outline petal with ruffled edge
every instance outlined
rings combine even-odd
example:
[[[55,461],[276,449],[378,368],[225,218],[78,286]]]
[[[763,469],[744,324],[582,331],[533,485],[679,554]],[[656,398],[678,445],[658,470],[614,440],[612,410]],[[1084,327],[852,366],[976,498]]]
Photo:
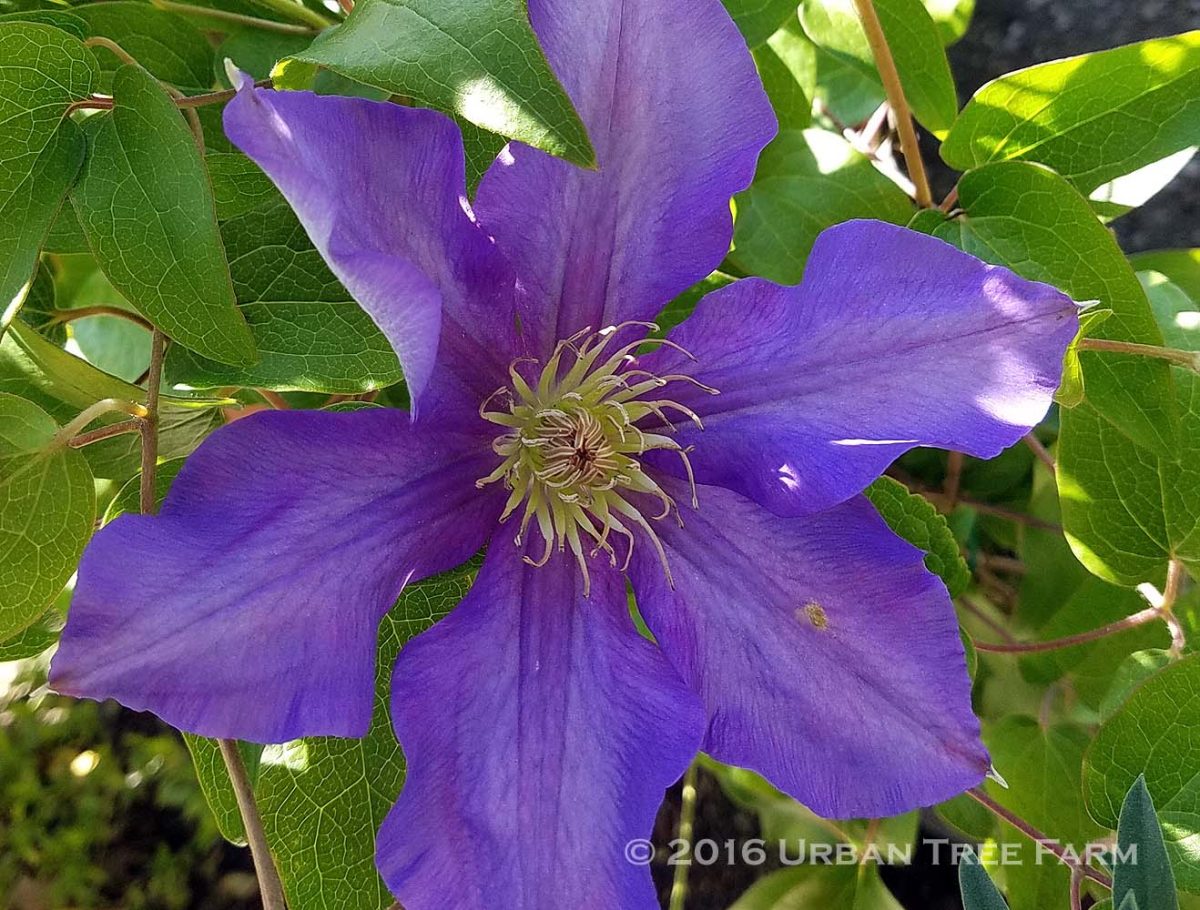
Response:
[[[414,402],[418,402],[435,369],[435,356],[464,384],[475,404],[504,380],[509,363],[516,357],[514,280],[510,266],[471,216],[466,200],[464,152],[460,133],[454,122],[439,113],[362,99],[259,89],[245,82],[225,110],[224,123],[228,137],[269,175],[292,205],[316,247],[353,296],[374,319],[397,352]]]
[[[782,515],[821,511],[861,491],[900,454],[915,446],[935,446],[988,459],[1020,439],[1046,412],[1060,380],[1063,355],[1078,326],[1076,304],[1055,289],[986,264],[933,237],[875,221],[851,221],[825,231],[816,241],[801,286],[784,288],[756,278],[739,281],[704,298],[688,320],[668,336],[696,356],[694,362],[667,347],[642,358],[639,365],[660,375],[684,371],[720,391],[714,396],[679,382],[662,395],[692,407],[703,418],[705,430],[682,425],[677,441],[696,446],[691,458],[698,480],[735,489]],[[661,468],[678,474],[677,460],[655,458]]]
[[[65,694],[100,699],[110,696],[131,709],[152,711],[175,727],[210,736],[276,743],[308,735],[364,736],[371,717],[377,625],[407,582],[453,568],[479,550],[493,527],[503,501],[474,489],[474,479],[487,472],[494,457],[479,439],[416,429],[403,411],[373,409],[350,413],[274,412],[252,415],[214,433],[186,463],[157,516],[122,515],[98,533],[85,551],[67,624],[49,676],[52,687]]]
[[[393,678],[392,708],[395,730],[408,759],[408,778],[399,800],[378,834],[377,861],[385,882],[407,910],[539,910],[577,906],[646,910],[658,907],[648,869],[625,858],[627,841],[649,837],[665,788],[681,775],[696,751],[705,722],[700,704],[655,646],[638,635],[629,615],[623,577],[605,563],[593,561],[590,597],[582,597],[580,574],[571,554],[556,554],[544,568],[528,566],[506,535],[493,543],[471,592],[450,615],[402,649]]]
[[[545,354],[554,343],[586,327],[596,330],[624,320],[651,320],[670,299],[709,273],[727,252],[733,229],[728,199],[751,182],[758,154],[776,131],[775,119],[744,41],[719,0],[530,0],[530,19],[550,62],[583,119],[597,154],[599,171],[588,171],[513,142],[486,174],[476,195],[476,210],[483,225],[491,231],[529,289],[533,310],[526,320],[535,336],[535,353]]]
[[[684,528],[664,520],[659,528],[674,580],[672,589],[654,552],[640,544],[635,552],[632,577],[640,611],[667,656],[704,699],[710,720],[702,749],[718,760],[753,769],[825,817],[884,817],[943,800],[979,783],[990,765],[971,706],[970,684],[954,611],[943,583],[925,569],[921,552],[895,536],[862,496],[819,515],[785,519],[724,488],[700,487],[698,512],[686,510]],[[668,489],[683,502],[687,491],[680,481],[667,480]]]

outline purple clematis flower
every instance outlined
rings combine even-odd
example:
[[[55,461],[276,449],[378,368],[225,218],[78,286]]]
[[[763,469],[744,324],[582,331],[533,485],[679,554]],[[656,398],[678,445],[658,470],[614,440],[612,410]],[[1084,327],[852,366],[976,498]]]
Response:
[[[942,800],[978,783],[987,770],[954,613],[945,589],[860,493],[901,452],[925,444],[990,458],[1020,438],[1048,409],[1077,310],[1061,292],[982,263],[933,238],[870,220],[841,224],[820,236],[797,288],[747,278],[705,297],[687,322],[639,357],[648,319],[721,262],[731,239],[730,195],[746,186],[776,125],[745,44],[718,0],[529,0],[532,25],[591,133],[600,169],[588,172],[514,142],[498,157],[468,205],[461,138],[450,119],[429,111],[355,99],[243,88],[226,112],[226,132],[282,189],[326,260],[395,346],[407,378],[415,416],[391,410],[260,413],[218,431],[190,458],[157,516],[122,516],[89,545],[51,680],[60,692],[119,701],[201,734],[273,743],[317,734],[363,736],[370,721],[377,624],[406,584],[452,568],[487,547],[479,577],[460,607],[403,648],[393,674],[393,724],[408,758],[409,782],[378,836],[378,868],[405,908],[653,908],[651,877],[622,858],[624,842],[648,835],[663,793],[699,750],[756,771],[824,816],[883,816]],[[640,637],[627,609],[627,579],[655,642]]]

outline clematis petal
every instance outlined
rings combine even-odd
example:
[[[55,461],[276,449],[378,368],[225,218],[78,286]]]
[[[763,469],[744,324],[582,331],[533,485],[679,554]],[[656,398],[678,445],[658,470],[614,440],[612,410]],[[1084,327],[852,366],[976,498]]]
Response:
[[[478,439],[415,429],[405,412],[373,409],[350,413],[272,412],[252,415],[214,433],[186,463],[157,516],[122,515],[98,533],[84,554],[66,628],[51,668],[50,683],[59,692],[98,699],[111,697],[132,709],[152,711],[177,728],[212,736],[276,743],[307,735],[364,736],[370,722],[377,625],[406,583],[453,567],[471,556],[485,541],[503,503],[476,490],[473,482],[494,460]]]
[[[533,312],[526,318],[540,352],[587,326],[595,330],[624,320],[651,320],[666,302],[714,269],[727,251],[733,230],[728,199],[751,182],[758,154],[775,133],[776,123],[744,41],[719,0],[530,0],[530,19],[550,62],[579,111],[597,153],[598,171],[587,171],[517,143],[511,144],[486,174],[476,195],[476,209],[484,226],[493,233],[531,293]]]
[[[228,137],[272,178],[294,208],[312,240],[339,279],[380,327],[398,353],[414,402],[419,400],[435,369],[435,354],[460,381],[470,384],[475,404],[501,381],[517,352],[514,325],[514,293],[512,270],[471,216],[466,200],[464,154],[460,132],[453,122],[439,113],[361,99],[258,89],[246,82],[226,108],[224,120]]]
[[[590,597],[582,597],[579,571],[569,554],[556,553],[544,568],[531,567],[505,536],[491,546],[474,587],[456,610],[402,650],[394,673],[392,703],[394,726],[408,760],[408,778],[398,802],[378,834],[377,863],[386,883],[407,910],[541,910],[582,905],[620,910],[651,910],[658,906],[648,869],[625,858],[625,844],[634,838],[648,838],[665,788],[680,776],[695,753],[704,725],[701,705],[653,644],[639,636],[629,616],[623,577],[605,563],[593,561]]]
[[[643,358],[641,366],[656,373],[688,372],[721,392],[716,397],[679,383],[671,397],[699,412],[706,428],[681,427],[678,442],[697,446],[691,457],[698,480],[735,489],[782,515],[821,511],[861,491],[900,454],[917,445],[949,448],[987,459],[1015,442],[1043,417],[1060,380],[1062,357],[1078,326],[1076,305],[1059,291],[982,262],[937,239],[877,221],[853,221],[827,230],[816,241],[801,286],[784,288],[755,278],[741,281],[708,295],[670,338],[696,356],[694,362],[666,347]],[[677,464],[663,458],[660,467],[677,473]]]
[[[645,547],[635,552],[632,577],[640,611],[667,656],[703,698],[710,718],[703,749],[718,760],[754,769],[818,813],[828,817],[885,817],[945,799],[979,783],[990,766],[971,707],[970,686],[954,611],[944,585],[924,568],[921,552],[895,536],[862,496],[825,513],[784,519],[724,488],[700,487],[700,511],[684,513],[685,528],[663,521],[659,529],[675,583],[670,587],[655,554]],[[667,481],[669,489],[682,502],[688,490],[681,481]]]

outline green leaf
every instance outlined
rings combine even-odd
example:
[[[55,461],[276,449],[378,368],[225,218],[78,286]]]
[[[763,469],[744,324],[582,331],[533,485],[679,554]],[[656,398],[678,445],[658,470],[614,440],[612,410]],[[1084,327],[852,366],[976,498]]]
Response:
[[[925,6],[935,24],[943,44],[950,45],[962,38],[969,26],[975,10],[976,0],[923,0]]]
[[[1086,337],[1092,337],[1095,327],[1113,314],[1111,309],[1092,306],[1080,315],[1078,332],[1064,355],[1063,372],[1060,387],[1055,395],[1055,401],[1064,407],[1075,407],[1085,399],[1085,391],[1082,364],[1079,355],[1079,342]]]
[[[64,254],[85,253],[91,251],[72,205],[63,205],[60,209],[57,217],[43,243],[43,252]],[[86,141],[81,138],[82,145],[86,148]]]
[[[23,660],[40,655],[58,641],[63,623],[63,614],[53,606],[41,617],[12,637],[0,643],[0,662]]]
[[[902,484],[889,477],[881,477],[869,486],[865,492],[877,510],[895,533],[927,553],[925,563],[927,568],[942,579],[952,597],[956,597],[967,589],[971,581],[971,573],[962,557],[957,543],[945,519],[927,499],[911,492]]]
[[[1143,649],[1170,646],[1170,634],[1163,622],[1145,624],[1080,645],[1024,656],[1020,662],[1021,674],[1031,682],[1044,686],[1069,674],[1073,691],[1082,703],[1097,709],[1117,669],[1130,654]],[[1093,576],[1088,576],[1060,610],[1037,631],[1036,640],[1045,641],[1085,632],[1125,618],[1145,608],[1147,604],[1136,591],[1111,585]]]
[[[984,86],[967,105],[942,146],[942,157],[952,166],[963,171],[993,161],[1019,159],[1039,162],[1057,170],[1086,195],[1101,185],[1195,144],[1200,133],[1200,30],[1039,65],[1008,74]]]
[[[29,22],[49,25],[64,31],[76,38],[81,40],[87,37],[87,25],[81,18],[63,10],[49,9],[51,10],[29,10],[7,13],[0,15],[0,25],[11,22]]]
[[[149,367],[151,335],[144,327],[126,319],[108,315],[77,318],[71,321],[71,334],[78,351],[87,361],[105,372],[129,382],[136,381]],[[111,306],[117,309],[137,313],[114,287],[92,257],[88,256],[59,257],[60,276],[69,272],[70,287],[63,281],[63,299],[58,302],[62,310],[94,306]]]
[[[213,189],[218,221],[226,221],[258,209],[268,207],[283,201],[282,195],[262,170],[247,156],[241,153],[219,152],[209,152],[205,158]]]
[[[108,398],[138,401],[144,397],[145,390],[108,375],[51,343],[20,322],[14,324],[0,343],[0,391],[31,400],[60,423],[65,423],[97,400]],[[190,453],[221,419],[218,407],[235,403],[227,399],[193,398],[165,395],[160,400],[159,450],[162,458],[178,457]],[[136,434],[129,434],[87,446],[82,450],[94,475],[103,478],[127,478],[138,470],[140,463],[140,443]],[[98,419],[97,426],[121,421],[125,415],[106,415]]]
[[[168,353],[166,372],[169,382],[202,388],[236,385],[282,390],[300,390],[333,393],[356,393],[377,389],[400,381],[402,376],[396,355],[381,331],[330,272],[291,209],[282,200],[225,222],[222,229],[239,306],[249,325],[261,358],[249,368],[232,367],[205,359],[180,347]]]
[[[1065,532],[1078,556],[1092,572],[1116,584],[1133,585],[1146,581],[1161,583],[1167,561],[1175,556],[1195,571],[1200,565],[1200,375],[1178,367],[1174,369],[1182,441],[1176,453],[1164,457],[1140,448],[1099,418],[1087,403],[1062,414],[1058,466],[1058,476]],[[1200,323],[1193,324],[1188,315],[1198,308],[1176,287],[1155,273],[1141,273],[1155,314],[1169,346],[1193,349],[1200,347]]]
[[[216,741],[185,732],[183,737],[191,754],[200,786],[222,836],[232,843],[243,845],[247,842],[244,824],[220,749]],[[261,771],[261,758],[265,747],[261,744],[238,741],[238,747],[252,787],[256,785]]]
[[[0,641],[26,628],[43,614],[73,573],[92,531],[96,510],[93,480],[83,456],[55,438],[59,428],[50,416],[32,403],[12,395],[0,394],[0,551],[5,555],[0,567]]]
[[[211,188],[195,140],[173,102],[153,77],[139,67],[123,66],[114,78],[115,109],[99,126],[92,138],[90,156],[71,198],[97,260],[115,286],[139,311],[175,340],[215,360],[237,364],[252,363],[255,358],[253,338],[235,304],[233,287],[218,230]]]
[[[1113,884],[1113,902],[1123,907],[1128,897],[1133,897],[1137,905],[1164,910],[1178,910],[1175,884],[1159,821],[1143,775],[1139,775],[1127,794],[1119,816],[1117,831],[1118,858],[1114,865]],[[1134,851],[1126,858],[1125,851],[1132,847]]]
[[[933,20],[920,0],[875,0],[875,6],[905,93],[915,117],[930,131],[939,134],[949,129],[958,112],[956,91],[941,37]],[[872,53],[852,0],[803,0],[801,15],[805,32],[815,43],[844,59],[872,80],[881,84]]]
[[[1097,221],[1086,201],[1064,179],[1041,167],[1021,162],[1000,162],[969,172],[959,182],[959,205],[966,213],[935,230],[936,235],[987,261],[1007,266],[1022,276],[1054,285],[1078,302],[1097,301],[1114,314],[1095,328],[1094,337],[1159,345],[1163,339],[1141,287],[1109,231]],[[1145,357],[1081,352],[1089,403],[1119,430],[1138,443],[1162,452],[1173,452],[1177,443],[1178,420],[1169,367]]]
[[[1098,822],[1113,829],[1118,826],[1120,806],[1139,775],[1143,776],[1162,825],[1177,884],[1183,890],[1200,894],[1200,776],[1194,772],[1200,765],[1200,653],[1177,660],[1141,684],[1115,714],[1102,725],[1085,757],[1084,784],[1089,811]]]
[[[584,166],[594,166],[596,157],[583,124],[549,66],[529,22],[525,3],[508,0],[462,0],[449,4],[432,0],[360,0],[344,24],[323,34],[295,59],[318,64],[355,80],[414,99],[418,103],[457,115],[483,128],[518,140]]]
[[[986,790],[993,799],[1054,839],[1081,854],[1087,844],[1105,832],[1089,818],[1082,799],[1081,764],[1088,737],[1086,730],[1066,723],[1043,728],[1034,718],[1014,715],[984,726],[984,739],[992,755],[993,765],[1008,782],[1007,790],[988,780]],[[1002,825],[1002,843],[1014,852],[1014,862],[1004,865],[1010,910],[1040,910],[1061,905],[1070,881],[1066,867],[1040,854],[1035,844],[1009,827]]]
[[[1048,524],[1049,528],[1029,526],[1022,529],[1017,552],[1027,569],[1020,582],[1019,601],[1015,617],[1024,627],[1035,628],[1042,626],[1063,607],[1089,574],[1074,555],[1063,534],[1052,527],[1061,523],[1057,484],[1053,474],[1038,464],[1033,473],[1033,489],[1025,511],[1031,516]]]
[[[785,27],[776,32],[767,42],[754,49],[753,56],[764,87],[782,130],[796,130],[808,127],[812,119],[812,104],[804,88],[805,80],[810,78],[812,55],[807,42],[797,26],[793,29]]]
[[[1139,272],[1147,271],[1158,272],[1179,288],[1195,303],[1200,304],[1200,249],[1178,249],[1138,253],[1129,257],[1131,265]]]
[[[22,321],[42,333],[57,344],[64,344],[66,340],[66,330],[64,324],[51,322],[56,307],[57,294],[54,276],[43,261],[39,266],[32,282],[29,287],[19,314]],[[6,324],[0,319],[0,336]]]
[[[232,60],[236,67],[258,80],[268,78],[278,62],[292,54],[302,52],[311,44],[312,36],[270,32],[253,29],[248,29],[230,34],[219,46],[214,62],[215,78],[224,85],[229,85],[228,75],[225,70],[225,60]]]
[[[732,905],[728,910],[791,910],[795,908],[836,908],[840,910],[904,910],[880,879],[877,866],[872,863],[831,865],[806,864],[777,871],[759,880]]]
[[[469,589],[474,570],[464,568],[410,586],[381,624],[376,679],[376,704],[372,726],[365,739],[311,738],[265,749],[255,789],[266,833],[279,865],[289,907],[294,910],[381,910],[393,903],[374,867],[374,834],[399,793],[405,775],[404,757],[391,728],[388,711],[391,670],[401,646],[449,612]],[[205,792],[219,817],[224,813],[227,821],[232,793],[222,764],[207,757],[196,760]],[[211,741],[200,746],[211,755],[217,748]]]
[[[973,852],[967,852],[959,863],[958,868],[960,890],[962,897],[964,910],[1007,910],[1007,906],[1001,893],[989,876]]]
[[[903,225],[912,216],[912,203],[900,188],[872,166],[871,162],[840,136],[823,129],[783,131],[762,153],[753,185],[735,197],[737,216],[730,261],[737,269],[787,285],[800,282],[806,260],[818,234],[830,226],[853,218],[872,217]]]
[[[1100,704],[1099,713],[1102,720],[1106,720],[1117,711],[1128,697],[1139,685],[1169,664],[1172,659],[1169,651],[1160,649],[1148,649],[1131,654],[1122,662],[1112,676],[1109,688]]]
[[[85,146],[82,134],[73,122],[63,119],[69,105],[90,95],[97,78],[96,66],[89,50],[66,32],[46,24],[7,22],[0,24],[0,148],[0,317],[35,273],[39,251],[84,160]]]
[[[775,33],[789,16],[795,16],[798,0],[722,0],[731,17],[742,33],[749,47],[756,49]]]
[[[121,0],[117,2],[88,3],[72,7],[72,13],[85,21],[92,36],[106,37],[118,44],[156,78],[183,89],[209,89],[213,81],[213,55],[211,46],[201,33],[187,20],[173,13],[158,9],[149,3]],[[96,48],[95,52],[103,74],[99,85],[106,93],[114,83],[115,75],[121,64],[113,54],[102,48]]]

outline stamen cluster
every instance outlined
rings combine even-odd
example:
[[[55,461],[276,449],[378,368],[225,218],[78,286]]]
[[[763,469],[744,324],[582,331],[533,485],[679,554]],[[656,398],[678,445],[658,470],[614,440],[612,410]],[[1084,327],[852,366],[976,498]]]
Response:
[[[525,506],[515,541],[519,547],[534,520],[546,544],[542,557],[525,561],[540,567],[548,561],[556,545],[560,552],[569,546],[583,573],[585,595],[589,587],[585,538],[592,557],[603,550],[617,566],[613,533],[626,540],[623,569],[628,567],[635,540],[632,525],[644,532],[655,548],[669,581],[671,577],[664,549],[650,522],[679,512],[675,502],[643,469],[639,457],[656,448],[679,453],[691,482],[692,506],[697,507],[695,486],[687,451],[668,435],[676,429],[664,412],[671,409],[702,427],[701,419],[688,407],[653,395],[671,382],[688,381],[715,395],[716,391],[683,374],[659,376],[633,367],[633,351],[645,343],[675,345],[659,338],[629,343],[603,357],[612,338],[630,324],[656,330],[651,323],[625,323],[593,333],[588,329],[559,343],[533,386],[518,372],[519,361],[510,367],[511,386],[499,389],[480,405],[481,417],[506,429],[492,444],[502,461],[495,471],[476,482],[479,487],[502,480],[511,492],[500,521],[507,520],[523,502]],[[661,510],[647,517],[637,506],[638,493],[658,500]],[[509,410],[489,410],[493,402],[507,397]]]

